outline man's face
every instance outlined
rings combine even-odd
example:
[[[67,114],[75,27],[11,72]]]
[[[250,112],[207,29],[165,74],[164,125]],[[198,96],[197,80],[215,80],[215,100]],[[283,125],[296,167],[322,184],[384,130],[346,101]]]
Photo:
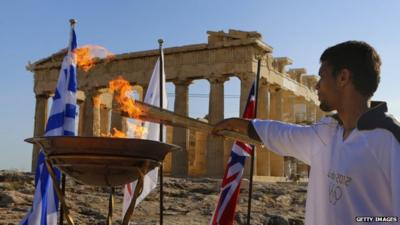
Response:
[[[336,79],[333,74],[331,66],[328,65],[327,62],[322,62],[319,71],[320,80],[318,82],[316,86],[316,90],[318,91],[318,96],[320,103],[320,109],[325,112],[336,110],[339,97],[339,93],[336,81]]]

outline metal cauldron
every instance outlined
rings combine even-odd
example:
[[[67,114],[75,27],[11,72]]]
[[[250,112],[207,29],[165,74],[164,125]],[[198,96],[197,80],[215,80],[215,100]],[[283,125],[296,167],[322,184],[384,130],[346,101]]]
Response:
[[[141,139],[100,137],[62,136],[48,136],[46,137],[38,137],[26,139],[27,142],[32,143],[39,144],[43,149],[47,159],[56,167],[66,174],[80,182],[85,184],[99,186],[113,186],[124,185],[137,179],[140,175],[140,173],[144,174],[156,167],[163,161],[168,152],[179,150],[179,146],[164,143],[156,141]]]

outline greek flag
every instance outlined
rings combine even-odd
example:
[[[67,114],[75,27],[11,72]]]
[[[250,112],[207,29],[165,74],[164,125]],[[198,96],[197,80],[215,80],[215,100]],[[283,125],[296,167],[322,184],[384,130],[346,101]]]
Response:
[[[47,121],[45,136],[59,136],[66,135],[71,136],[75,135],[76,98],[77,85],[76,72],[76,55],[74,51],[77,46],[76,38],[74,29],[72,26],[71,30],[67,56],[64,57],[59,75],[58,81],[49,117]],[[56,225],[57,221],[58,204],[58,199],[54,190],[52,181],[45,164],[45,157],[43,151],[40,151],[37,164],[35,176],[35,191],[32,208],[19,225]],[[60,173],[56,168],[55,170],[58,180],[60,180]]]

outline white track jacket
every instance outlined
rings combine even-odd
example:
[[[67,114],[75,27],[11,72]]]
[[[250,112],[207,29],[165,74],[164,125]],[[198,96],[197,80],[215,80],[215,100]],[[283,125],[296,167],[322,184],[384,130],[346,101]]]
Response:
[[[399,122],[386,114],[387,108],[385,102],[374,102],[370,110],[361,116],[356,127],[344,141],[343,136],[344,130],[337,116],[328,116],[321,119],[318,123],[308,126],[302,126],[267,120],[253,120],[248,132],[258,133],[257,134],[267,148],[281,155],[294,157],[311,166],[307,195],[305,225],[311,225],[392,224],[400,224],[400,129]],[[392,223],[376,222],[381,219],[392,221]],[[389,218],[389,216],[399,217],[395,223],[396,218]],[[386,216],[386,218],[379,218],[375,216]]]

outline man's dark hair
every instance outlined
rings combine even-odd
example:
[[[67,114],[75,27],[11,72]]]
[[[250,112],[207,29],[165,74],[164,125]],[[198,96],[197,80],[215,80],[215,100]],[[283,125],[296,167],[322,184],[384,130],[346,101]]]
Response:
[[[320,63],[326,62],[330,67],[331,65],[333,75],[336,76],[340,70],[347,69],[352,72],[351,80],[356,90],[361,94],[369,98],[372,97],[378,86],[380,79],[380,72],[381,60],[374,48],[365,42],[359,41],[347,41],[328,48],[323,53],[320,58]]]

